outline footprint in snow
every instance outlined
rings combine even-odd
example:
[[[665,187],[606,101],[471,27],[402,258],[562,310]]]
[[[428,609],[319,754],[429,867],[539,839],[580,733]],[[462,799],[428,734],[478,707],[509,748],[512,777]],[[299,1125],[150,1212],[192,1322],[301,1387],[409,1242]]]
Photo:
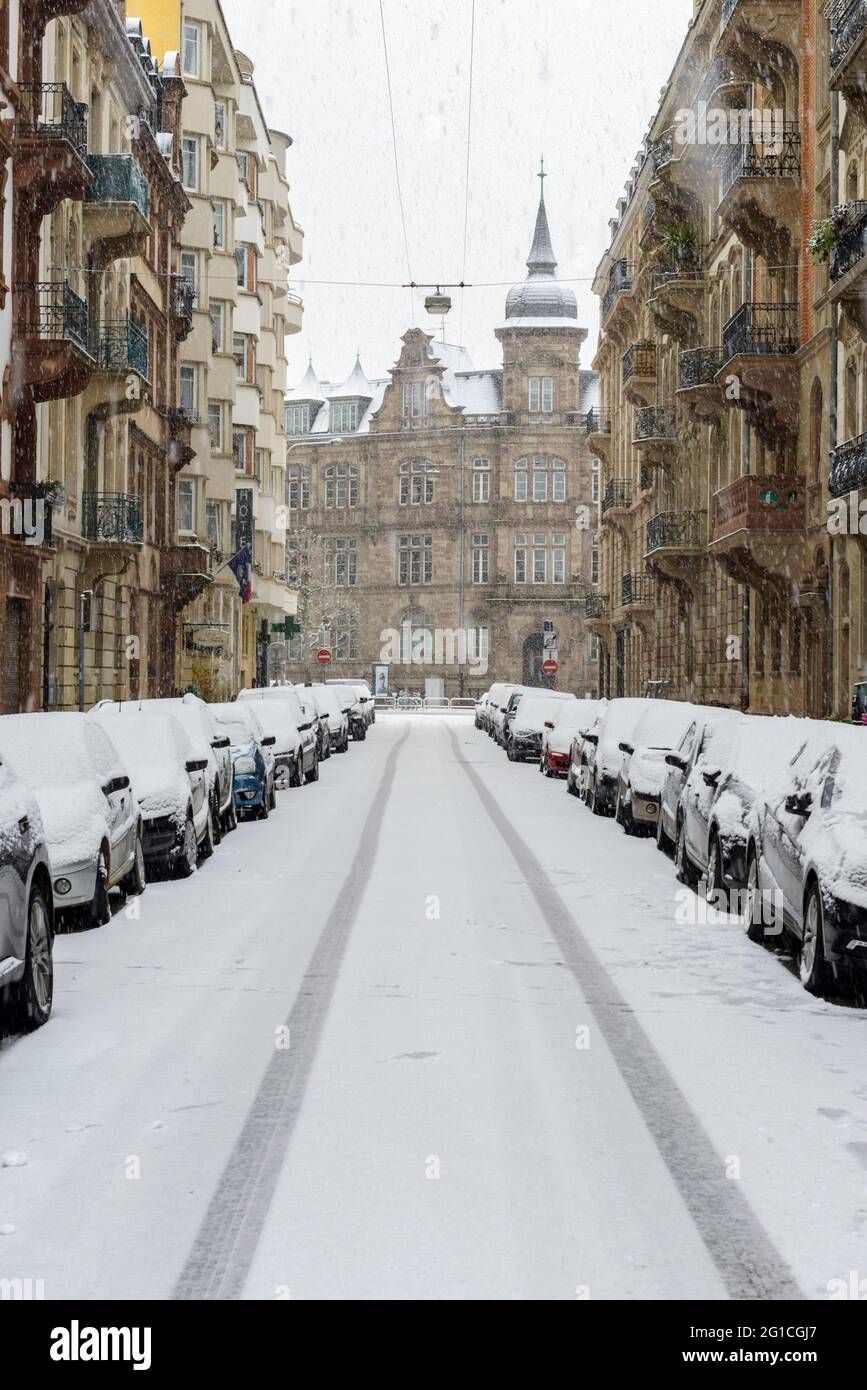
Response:
[[[388,1061],[397,1060],[424,1060],[441,1055],[436,1051],[415,1051],[398,1054],[391,1058],[383,1059]]]
[[[835,1121],[845,1120],[849,1118],[849,1112],[844,1109],[825,1107],[820,1107],[817,1107],[817,1113],[825,1117]]]
[[[13,1150],[9,1150],[3,1153],[1,1162],[3,1167],[18,1167],[27,1165],[28,1161],[27,1155],[23,1151]]]
[[[16,1230],[16,1228],[14,1224],[10,1222],[0,1223],[0,1236],[8,1236],[14,1234]]]

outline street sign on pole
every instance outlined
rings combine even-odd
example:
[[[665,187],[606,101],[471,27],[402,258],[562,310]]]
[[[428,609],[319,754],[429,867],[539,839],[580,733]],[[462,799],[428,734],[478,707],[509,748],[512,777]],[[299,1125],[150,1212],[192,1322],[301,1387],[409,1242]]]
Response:
[[[550,677],[556,674],[558,670],[558,662],[551,659],[546,659],[542,665],[542,670],[543,674]]]
[[[317,653],[317,661],[319,664],[324,666],[330,664],[332,660],[332,653],[330,649],[326,648],[322,648]]]

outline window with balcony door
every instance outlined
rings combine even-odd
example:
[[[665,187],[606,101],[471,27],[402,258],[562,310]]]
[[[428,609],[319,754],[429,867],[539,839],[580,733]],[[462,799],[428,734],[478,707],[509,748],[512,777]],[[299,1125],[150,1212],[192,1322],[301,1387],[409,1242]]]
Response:
[[[199,148],[197,138],[190,136],[184,136],[182,142],[182,183],[185,190],[194,192],[198,191],[198,160]]]
[[[472,539],[472,580],[474,584],[488,584],[490,576],[490,546],[488,533],[474,533]]]
[[[195,527],[194,485],[191,479],[181,479],[178,484],[178,529],[180,533],[194,533]]]

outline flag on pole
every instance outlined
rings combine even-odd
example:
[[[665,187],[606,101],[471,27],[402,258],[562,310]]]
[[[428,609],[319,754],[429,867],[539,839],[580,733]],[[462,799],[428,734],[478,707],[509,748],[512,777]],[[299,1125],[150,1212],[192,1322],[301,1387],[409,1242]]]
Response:
[[[252,549],[251,545],[246,545],[233,556],[228,563],[238,583],[242,604],[246,604],[251,600],[253,595],[251,574],[252,568]]]

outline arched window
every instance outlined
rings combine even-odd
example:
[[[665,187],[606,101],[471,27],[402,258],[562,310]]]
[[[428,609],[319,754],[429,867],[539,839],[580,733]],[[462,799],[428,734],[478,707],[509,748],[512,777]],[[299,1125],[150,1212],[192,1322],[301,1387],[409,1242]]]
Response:
[[[340,464],[333,465],[325,470],[325,508],[352,508],[358,505],[358,468],[354,465]]]
[[[434,480],[438,472],[432,463],[423,461],[405,461],[400,464],[399,473],[399,505],[414,505],[429,504],[434,501]]]
[[[309,508],[310,498],[310,468],[306,466],[297,466],[287,469],[287,497],[289,510],[300,510]]]
[[[357,618],[355,613],[349,610],[340,609],[334,612],[326,626],[324,635],[325,645],[331,649],[335,660],[339,662],[357,659],[358,653],[357,630]]]
[[[428,612],[415,608],[406,611],[401,618],[399,631],[400,635],[400,660],[402,664],[411,664],[432,663],[434,655],[434,626],[432,617]]]
[[[545,502],[549,500],[563,503],[566,499],[566,465],[564,460],[541,455],[536,455],[531,458],[522,458],[515,463],[515,500],[521,502]]]

